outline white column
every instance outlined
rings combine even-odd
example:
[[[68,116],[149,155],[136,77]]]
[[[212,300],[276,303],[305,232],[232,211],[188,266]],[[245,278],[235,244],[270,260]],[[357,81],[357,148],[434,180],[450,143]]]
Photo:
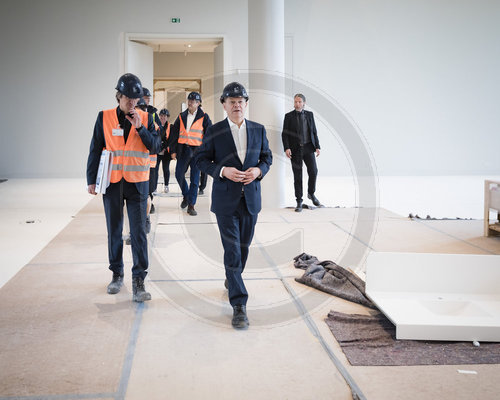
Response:
[[[285,108],[285,85],[283,76],[285,65],[284,25],[284,0],[248,0],[249,72],[249,113],[250,119],[265,125],[270,146],[273,153],[273,165],[263,181],[263,207],[284,207],[285,166],[284,153],[281,138],[281,131]]]

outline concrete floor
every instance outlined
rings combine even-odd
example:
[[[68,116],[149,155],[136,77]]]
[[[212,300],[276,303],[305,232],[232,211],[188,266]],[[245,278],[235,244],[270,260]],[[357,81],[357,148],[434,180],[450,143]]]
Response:
[[[350,234],[359,208],[326,208],[296,213],[289,209],[265,210],[260,214],[245,276],[250,296],[248,311],[251,325],[248,331],[235,331],[230,327],[231,313],[223,283],[222,248],[207,196],[199,197],[197,217],[190,217],[179,209],[180,199],[173,184],[173,193],[156,197],[152,231],[149,236],[151,266],[146,284],[154,299],[140,306],[131,302],[130,247],[125,247],[126,283],[119,295],[111,296],[105,292],[111,274],[107,268],[106,232],[101,197],[90,199],[80,188],[85,182],[74,183],[75,195],[69,199],[58,195],[59,184],[47,193],[40,186],[31,197],[36,204],[52,204],[53,227],[42,218],[34,224],[25,224],[26,214],[4,200],[0,209],[2,219],[14,207],[20,231],[15,239],[3,223],[2,264],[15,264],[15,251],[22,253],[17,259],[34,255],[0,290],[0,399],[233,399],[351,399],[354,392],[361,399],[498,399],[500,365],[381,367],[351,367],[323,320],[330,310],[351,313],[368,313],[364,307],[317,291],[295,282],[294,278],[303,273],[292,266],[292,257],[304,251],[324,259],[339,260],[351,245],[361,250],[428,252],[475,254],[500,254],[500,238],[483,238],[481,220],[413,221],[384,209],[379,210],[375,238],[372,243],[362,243]],[[41,225],[56,236],[39,250],[25,244]],[[0,193],[11,190],[31,209],[25,197],[13,187],[20,182],[0,183]],[[363,269],[362,259],[349,267]],[[472,370],[477,374],[463,374],[458,370]]]

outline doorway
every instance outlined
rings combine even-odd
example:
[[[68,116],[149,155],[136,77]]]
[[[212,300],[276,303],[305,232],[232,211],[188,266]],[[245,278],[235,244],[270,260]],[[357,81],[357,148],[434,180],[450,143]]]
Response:
[[[123,62],[123,73],[130,72],[138,75],[142,82],[153,94],[153,103],[158,109],[168,108],[173,118],[183,110],[187,95],[192,91],[197,91],[201,94],[203,110],[215,121],[221,119],[223,113],[220,107],[214,107],[215,93],[221,93],[223,86],[222,74],[225,70],[224,49],[224,38],[219,35],[185,35],[181,36],[164,34],[125,34]]]
[[[201,93],[202,91],[201,79],[184,80],[168,79],[155,79],[154,82],[153,104],[159,111],[163,108],[167,108],[172,116],[173,117],[177,115],[186,109],[187,100],[187,96],[190,92],[195,91]]]

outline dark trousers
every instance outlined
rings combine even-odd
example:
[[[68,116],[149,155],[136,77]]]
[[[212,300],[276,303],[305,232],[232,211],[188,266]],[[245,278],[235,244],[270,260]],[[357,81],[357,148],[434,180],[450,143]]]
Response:
[[[251,215],[248,211],[244,197],[242,197],[239,205],[236,211],[231,215],[222,215],[216,214],[217,221],[224,250],[224,262],[226,277],[228,281],[229,301],[232,306],[239,305],[246,305],[248,298],[248,293],[242,278],[242,273],[245,267],[249,251],[249,247],[253,238],[255,225],[257,221],[257,215]]]
[[[155,168],[150,168],[149,188],[149,193],[151,196],[152,199],[152,193],[154,193],[156,191],[158,179],[158,160]]]
[[[163,155],[158,155],[157,171],[159,168],[161,162],[164,179],[164,182],[165,186],[169,186],[170,174],[170,163],[172,159],[170,153],[165,152]]]
[[[185,145],[179,145],[175,175],[182,192],[183,197],[187,197],[188,204],[192,205],[196,204],[200,175],[200,171],[195,162],[194,154],[198,147],[196,147]],[[188,185],[185,176],[188,168],[190,168],[190,184]]]
[[[318,172],[314,147],[311,142],[307,144],[291,150],[292,154],[291,161],[294,178],[295,197],[299,201],[301,201],[303,196],[302,171],[303,161],[306,166],[308,175],[308,194],[314,194],[316,189],[316,181]]]
[[[208,177],[206,173],[202,172],[201,171],[200,177],[199,188],[200,190],[204,190],[206,188],[207,182],[207,177]]]
[[[123,208],[126,200],[127,211],[130,227],[130,234],[133,259],[132,276],[144,279],[147,275],[148,263],[148,259],[147,238],[145,230],[145,226],[147,199],[148,195],[139,193],[135,184],[123,181],[110,184],[103,196],[103,200],[105,212],[108,235],[108,255],[110,264],[109,268],[114,274],[123,276],[123,237],[122,239],[124,215]]]

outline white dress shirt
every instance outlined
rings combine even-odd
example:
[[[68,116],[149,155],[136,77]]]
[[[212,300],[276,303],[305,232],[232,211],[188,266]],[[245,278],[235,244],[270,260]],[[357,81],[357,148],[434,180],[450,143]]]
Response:
[[[236,147],[240,160],[243,164],[246,156],[247,146],[247,137],[246,122],[244,119],[240,127],[228,118],[228,120],[231,131]]]
[[[236,148],[238,156],[243,165],[245,160],[247,149],[247,137],[246,120],[243,121],[240,127],[236,124],[232,122],[229,118],[227,118],[231,131],[232,135]],[[225,166],[221,168],[220,175],[221,179],[223,177],[222,173],[225,167]]]
[[[197,114],[198,109],[193,113],[195,114],[191,114],[188,109],[188,111],[186,123],[186,130],[189,131],[192,125]]]

